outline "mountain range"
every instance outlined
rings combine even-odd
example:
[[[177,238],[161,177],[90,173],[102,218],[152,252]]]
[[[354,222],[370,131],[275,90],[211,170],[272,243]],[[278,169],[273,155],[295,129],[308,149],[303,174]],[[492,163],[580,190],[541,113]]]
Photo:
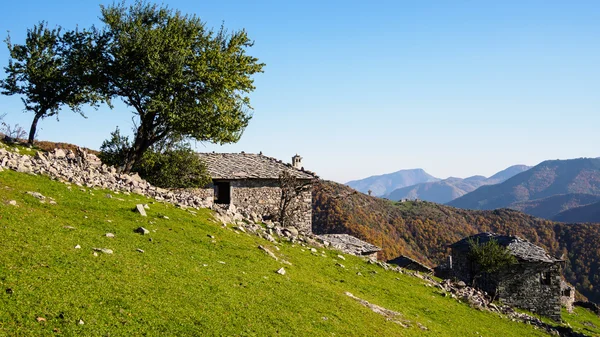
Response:
[[[434,177],[427,173],[422,169],[407,169],[387,174],[379,175],[357,180],[350,181],[345,184],[365,194],[370,192],[374,196],[382,197],[397,189],[421,183],[431,182],[441,180],[438,178]]]
[[[497,184],[502,182],[521,172],[528,170],[531,167],[523,165],[514,165],[488,178],[481,176],[474,176],[462,179],[453,177],[432,182],[422,183],[411,186],[400,188],[393,191],[385,197],[391,200],[414,199],[424,200],[443,204],[449,202],[470,192],[475,190],[481,186]]]
[[[391,200],[412,199],[425,200],[440,203],[446,203],[470,192],[484,185],[497,184],[504,181],[513,176],[530,168],[524,165],[514,165],[487,178],[483,176],[474,176],[466,178],[461,178],[451,177],[443,180],[435,177],[429,174],[422,169],[411,169],[401,170],[393,173],[385,174],[347,182],[346,184],[354,189],[366,194],[370,191],[373,196],[384,197]]]
[[[449,202],[448,205],[465,209],[488,210],[503,208],[512,208],[524,211],[530,214],[546,218],[550,218],[565,210],[599,201],[595,196],[600,196],[600,158],[580,158],[568,160],[553,160],[545,161],[528,170],[518,174],[503,182],[495,185],[483,186],[474,191]]]

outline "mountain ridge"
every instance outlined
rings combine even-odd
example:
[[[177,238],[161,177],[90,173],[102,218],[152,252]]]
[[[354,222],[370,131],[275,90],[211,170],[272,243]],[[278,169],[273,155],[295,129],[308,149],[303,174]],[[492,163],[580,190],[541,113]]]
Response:
[[[434,182],[428,182],[396,189],[385,197],[391,200],[412,199],[424,200],[444,204],[475,190],[482,186],[496,184],[502,182],[511,177],[530,168],[529,166],[523,165],[513,165],[495,174],[488,178],[484,176],[478,175],[465,178],[450,177],[446,179]]]
[[[405,169],[390,173],[372,176],[365,178],[346,182],[345,185],[349,186],[360,192],[367,194],[370,190],[374,196],[383,196],[396,189],[417,184],[420,183],[441,180],[429,174],[419,167],[415,169]]]
[[[466,209],[476,209],[485,210],[509,207],[511,204],[550,197],[565,194],[583,194],[600,195],[600,158],[580,158],[565,160],[547,160],[526,171],[520,173],[499,184],[483,186],[476,190],[449,202],[448,205]]]

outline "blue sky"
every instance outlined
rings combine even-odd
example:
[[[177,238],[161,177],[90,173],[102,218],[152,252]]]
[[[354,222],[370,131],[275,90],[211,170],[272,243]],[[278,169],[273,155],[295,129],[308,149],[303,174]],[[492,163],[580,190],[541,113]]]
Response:
[[[246,29],[256,44],[248,52],[266,63],[265,73],[255,76],[256,91],[251,94],[254,116],[239,143],[225,146],[197,144],[198,151],[237,152],[259,152],[288,161],[296,152],[304,156],[304,165],[324,178],[342,182],[408,168],[422,168],[431,174],[443,178],[450,176],[490,175],[513,164],[536,164],[544,160],[600,156],[600,3],[595,1],[383,1],[181,1],[164,2],[186,13],[195,13],[210,26],[217,27],[223,22],[228,29]],[[23,42],[26,30],[41,20],[68,28],[98,24],[99,5],[113,2],[73,1],[12,1],[4,5],[0,15],[0,35],[3,39],[9,30],[14,43]],[[124,131],[132,127],[130,109],[120,103],[114,110],[86,108],[87,120],[67,110],[60,113],[60,123],[51,118],[40,122],[39,139],[69,142],[97,149],[117,125]],[[0,113],[8,113],[5,121],[29,128],[33,115],[24,113],[19,97],[0,96]],[[3,44],[0,48],[0,67],[6,66],[9,57]]]

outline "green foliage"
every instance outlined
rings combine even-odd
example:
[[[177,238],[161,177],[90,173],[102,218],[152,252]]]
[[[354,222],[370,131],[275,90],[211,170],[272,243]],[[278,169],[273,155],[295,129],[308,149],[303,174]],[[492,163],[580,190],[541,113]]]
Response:
[[[1,93],[7,95],[20,94],[26,110],[34,113],[34,118],[30,129],[28,143],[33,144],[38,121],[44,118],[57,115],[63,106],[68,106],[76,112],[82,114],[81,105],[88,104],[95,106],[105,98],[98,93],[94,85],[95,81],[91,73],[94,63],[94,45],[95,35],[93,30],[87,31],[70,31],[63,34],[60,27],[52,29],[47,28],[47,23],[41,22],[30,29],[28,29],[25,44],[13,44],[9,36],[5,41],[8,47],[10,56],[8,66],[4,68],[7,75],[6,79],[0,80]]]
[[[139,1],[127,8],[124,3],[101,7],[101,20],[106,26],[99,43],[103,45],[105,59],[103,69],[99,73],[109,85],[110,94],[120,98],[133,109],[139,120],[131,150],[128,154],[125,170],[130,171],[141,158],[144,152],[156,143],[175,134],[201,141],[208,141],[222,144],[238,141],[250,118],[250,102],[246,94],[254,90],[252,75],[261,72],[264,65],[255,58],[246,54],[246,50],[253,44],[244,30],[229,33],[223,28],[215,32],[206,28],[204,23],[194,15],[186,15],[163,6]]]
[[[480,272],[488,273],[492,273],[500,271],[512,265],[518,263],[516,259],[507,248],[502,246],[494,238],[482,244],[477,240],[469,239],[469,244],[470,250],[468,256],[471,262],[474,262]]]
[[[338,251],[320,248],[317,255],[299,245],[285,242],[275,245],[256,236],[236,233],[214,221],[209,210],[202,209],[193,213],[134,194],[108,198],[104,196],[111,191],[73,188],[47,178],[4,170],[0,175],[0,212],[2,219],[0,242],[0,336],[141,336],[278,336],[440,336],[546,336],[543,332],[492,313],[476,310],[447,296],[442,296],[436,288],[423,286],[423,281],[412,276],[384,270],[357,257],[345,255],[344,268],[336,266]],[[372,303],[402,313],[401,319],[412,321],[407,329],[389,320],[347,296],[347,291]],[[25,191],[35,191],[55,199],[57,204],[41,203]],[[256,247],[264,245],[291,265],[274,260]],[[138,203],[149,204],[146,218],[130,210]],[[93,247],[113,249],[114,254],[93,256]],[[140,226],[150,229],[150,235],[140,235],[132,231]],[[18,206],[6,205],[5,200],[16,200]],[[280,267],[286,268],[286,275],[275,274]],[[115,233],[115,238],[105,237],[106,232]],[[44,318],[46,322],[37,322],[36,317]],[[417,324],[427,327],[428,331],[421,330]]]
[[[152,184],[159,187],[170,188],[181,188],[204,187],[211,182],[206,166],[195,152],[186,145],[180,145],[175,148],[160,152],[150,150],[145,153],[139,165],[135,170],[145,179]]]
[[[211,180],[206,167],[197,154],[179,137],[172,137],[157,143],[146,152],[140,161],[133,167],[132,171],[138,172],[140,176],[155,186],[166,188],[182,188],[205,187]],[[126,162],[127,155],[132,148],[128,136],[122,136],[118,127],[111,134],[109,139],[105,140],[101,147],[99,157],[104,164],[121,168]]]
[[[100,148],[100,152],[98,156],[104,164],[111,166],[118,167],[122,166],[124,164],[127,153],[131,147],[128,136],[122,136],[118,127],[117,127],[115,131],[111,132],[110,138],[104,141],[103,142]]]

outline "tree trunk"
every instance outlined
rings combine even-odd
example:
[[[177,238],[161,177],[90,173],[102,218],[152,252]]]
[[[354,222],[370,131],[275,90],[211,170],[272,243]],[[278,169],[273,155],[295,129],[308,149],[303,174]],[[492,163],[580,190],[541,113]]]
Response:
[[[37,128],[37,124],[39,120],[43,115],[44,114],[36,113],[33,120],[29,133],[28,139],[28,143],[29,145],[33,145],[35,137],[36,130]]]

